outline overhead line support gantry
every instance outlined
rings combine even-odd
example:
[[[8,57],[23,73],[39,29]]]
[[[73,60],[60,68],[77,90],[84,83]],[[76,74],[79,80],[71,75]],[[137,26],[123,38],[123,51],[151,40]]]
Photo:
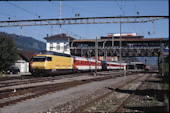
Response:
[[[121,16],[117,17],[93,17],[77,18],[69,18],[53,19],[41,19],[25,20],[16,20],[4,21],[0,21],[0,27],[9,27],[26,26],[35,26],[52,25],[65,25],[82,24],[102,24],[119,23],[142,23],[155,21],[157,20],[169,18],[169,16]]]

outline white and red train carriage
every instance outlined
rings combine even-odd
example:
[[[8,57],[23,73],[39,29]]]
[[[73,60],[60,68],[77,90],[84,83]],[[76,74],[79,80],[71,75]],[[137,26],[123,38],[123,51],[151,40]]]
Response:
[[[74,60],[74,68],[75,68],[80,71],[82,71],[95,70],[95,59],[88,58],[82,57],[78,57],[76,56]],[[124,63],[121,63],[121,65],[120,67],[120,63],[116,62],[109,62],[97,60],[97,70],[106,70],[119,69],[121,68],[122,70],[126,70],[126,65],[128,64]]]
[[[90,70],[94,70],[95,68],[95,59],[88,58],[82,57],[78,57],[76,56],[74,60],[74,67],[78,69],[79,70],[86,71]],[[102,69],[102,65],[101,61],[97,61],[97,69],[100,70]]]
[[[117,70],[121,68],[121,70],[126,70],[127,64],[128,63],[121,63],[121,64],[118,62],[106,62],[107,66],[107,69],[111,70],[112,69],[116,69]],[[120,67],[120,65],[121,65],[121,66]]]

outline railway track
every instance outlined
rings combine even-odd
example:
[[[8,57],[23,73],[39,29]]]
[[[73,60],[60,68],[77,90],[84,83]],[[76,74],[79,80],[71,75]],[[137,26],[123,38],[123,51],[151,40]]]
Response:
[[[132,99],[135,93],[136,92],[142,87],[146,80],[147,81],[148,80],[150,76],[149,76],[137,87],[138,88],[131,93],[133,94],[130,94],[126,100],[119,106],[115,112],[117,113],[122,112],[122,109],[127,105],[130,100],[131,99]]]
[[[49,76],[51,77],[47,76],[49,77],[41,77],[27,76],[23,76],[7,77],[0,77],[0,89],[6,87],[12,86],[25,84],[29,84],[43,82],[49,81],[62,79],[65,78],[70,78],[80,76],[82,76],[86,74],[87,75],[92,75],[92,73],[90,72],[86,72],[82,73],[81,74],[79,73],[73,74],[61,75],[53,77]],[[103,72],[98,72],[98,74],[107,75],[111,75],[109,74],[102,74],[106,72],[105,71]],[[119,71],[115,70],[114,69],[114,74],[119,74]],[[106,73],[108,72],[107,70]]]
[[[90,106],[106,97],[107,97],[112,94],[116,92],[117,90],[122,88],[130,84],[135,82],[136,81],[137,81],[143,77],[145,76],[139,76],[134,79],[125,83],[120,86],[119,86],[116,88],[115,89],[111,88],[108,87],[108,89],[112,90],[108,92],[103,94],[104,95],[101,95],[87,102],[83,105],[80,106],[72,111],[74,113],[89,112],[84,110],[86,109]],[[135,91],[139,89],[143,84],[145,82],[142,82],[134,92],[127,97],[128,98],[124,100],[121,105],[119,105],[115,111],[111,111],[114,112],[121,112],[121,111],[123,108],[133,96]],[[149,75],[147,78],[148,80]]]
[[[64,78],[70,78],[85,75],[83,74],[70,74],[68,75],[63,75],[52,77],[35,77],[31,76],[27,77],[29,76],[25,76],[9,77],[1,77],[0,80],[0,88],[11,86],[26,84],[36,83],[40,82],[44,82],[54,80],[58,80]],[[87,73],[85,74],[89,74],[91,73]]]
[[[61,90],[80,85],[90,83],[92,82],[105,80],[117,77],[118,76],[120,75],[116,75],[114,76],[107,76],[94,78],[88,79],[76,80],[68,82],[60,83],[56,83],[44,85],[40,85],[27,87],[15,89],[16,90],[12,89],[8,89],[2,90],[0,92],[0,97],[1,101],[0,103],[0,107],[9,106],[7,105],[18,103],[16,102],[24,101],[24,100],[33,98],[50,93]]]
[[[79,74],[81,73],[73,74],[63,75],[52,77],[40,77],[28,76],[24,76],[8,77],[0,77],[0,88],[12,86],[26,84],[36,83],[40,82],[44,82],[54,80],[58,80],[64,78],[70,78],[80,76],[82,76],[86,74],[86,75],[89,74],[89,75],[93,73],[90,72],[85,72],[85,74],[83,73]],[[120,72],[115,70],[114,69],[114,74],[118,74]],[[98,72],[100,75],[100,73],[104,73],[105,71],[103,72]],[[108,75],[110,74],[105,74]]]

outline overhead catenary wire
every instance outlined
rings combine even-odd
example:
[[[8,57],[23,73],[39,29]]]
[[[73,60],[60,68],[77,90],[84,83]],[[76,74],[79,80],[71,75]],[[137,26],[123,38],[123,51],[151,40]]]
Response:
[[[126,15],[122,8],[117,2],[117,0],[115,0],[116,2],[116,3],[123,14],[125,17]],[[130,24],[134,30],[136,32],[137,32],[134,26],[130,23]]]
[[[39,18],[39,15],[35,14],[32,12],[17,5],[7,1],[7,3],[8,3],[24,11],[30,14]]]
[[[90,13],[96,14],[97,12],[97,14],[108,15],[108,14],[94,11],[93,10],[89,10],[80,8],[69,6],[71,5],[63,4],[63,7],[72,8],[70,9],[77,10],[78,13],[80,11],[78,10],[84,11]],[[64,7],[64,5],[65,5],[65,6]]]
[[[0,15],[1,14],[5,16],[12,17],[18,19],[20,19],[18,17],[5,13],[0,11]]]
[[[0,12],[2,14],[5,16],[12,17],[14,17],[18,19],[22,19],[21,18],[11,15],[10,15],[6,13]],[[42,31],[41,33],[40,31],[36,29],[36,32],[38,31],[41,35]],[[35,32],[35,30],[31,29],[29,30],[33,30],[31,31]],[[14,29],[13,29],[13,30],[17,31]],[[27,34],[31,35],[28,33],[27,33]],[[9,27],[8,29],[10,29]],[[25,33],[25,32],[24,31],[24,33]]]
[[[61,28],[63,30],[67,32],[66,34],[68,34],[72,35],[81,39],[83,37],[81,36],[76,34],[71,31],[67,30],[69,29]],[[68,33],[69,31],[71,33]],[[86,39],[85,37],[84,39]]]
[[[97,13],[94,11],[89,10],[85,10],[80,8],[75,8],[69,5],[63,4],[69,8],[71,8],[74,12],[76,9],[78,13],[76,13],[75,12],[75,17],[76,15],[77,14],[77,16],[81,16],[80,15],[78,10],[83,10],[87,12],[93,13]],[[94,24],[95,27],[103,32],[104,30],[95,25]],[[87,31],[87,25],[86,28],[86,34],[88,34]],[[99,13],[101,14],[102,14],[104,13]],[[100,12],[96,12],[98,13]]]
[[[41,16],[36,13],[36,14],[32,12],[15,4],[12,3],[7,1],[7,3],[8,3],[32,15],[38,17],[40,19]],[[45,29],[51,29],[51,28],[45,28]],[[38,31],[37,29],[36,31]],[[12,17],[13,17],[13,16]],[[17,17],[16,17],[17,18]],[[19,18],[18,19],[19,19]],[[44,27],[43,27],[44,28]]]
[[[75,8],[71,6],[64,4],[62,6],[63,7],[72,9],[75,15],[75,17],[79,16],[78,17],[80,16],[79,10],[78,12],[79,8]],[[75,34],[72,34],[77,37],[77,36],[81,39],[83,37]],[[55,5],[59,8],[60,8],[62,7],[57,5],[58,4],[52,4]],[[61,18],[60,15],[59,18]],[[61,29],[65,30],[62,28],[61,28]],[[67,30],[66,30],[67,32],[69,31]],[[61,16],[61,11],[60,14]],[[51,1],[50,3],[52,3]],[[61,5],[61,3],[59,4]],[[80,10],[82,10],[81,8]],[[60,10],[61,10],[62,9],[60,9]],[[77,10],[77,11],[76,12],[76,10]],[[88,10],[88,12],[89,12],[89,11]],[[90,10],[90,12],[91,12],[91,11]],[[96,12],[95,11],[95,13],[96,13]],[[86,25],[86,27],[87,27],[87,26]],[[86,29],[86,31],[87,31],[87,30]],[[86,32],[86,34],[87,34],[87,33]]]
[[[76,17],[77,14],[77,16],[81,16],[80,15],[78,10],[83,10],[87,12],[91,12],[96,13],[96,12],[82,9],[78,8],[75,8],[69,5],[63,4],[63,7],[70,8],[74,11]],[[95,25],[94,25],[96,28],[102,31],[104,31],[104,30]],[[87,25],[86,28],[86,34],[88,34],[87,31]],[[75,12],[77,10],[78,13]],[[106,30],[105,32],[107,33]],[[58,5],[57,7],[59,7]],[[50,3],[51,3],[51,2],[50,1]],[[101,13],[100,12],[100,14],[101,14]],[[81,39],[81,36],[80,37]]]
[[[9,17],[13,17],[18,19],[22,19],[16,16],[11,15],[3,12],[0,12],[2,14],[5,16]],[[14,31],[12,30],[19,32],[19,30],[14,29],[10,30],[12,29],[10,28],[7,29],[11,31]],[[41,33],[37,36],[42,36],[44,35],[40,35],[43,33],[38,30],[37,29],[36,32],[38,32]],[[26,35],[32,35],[29,33],[24,31],[24,33],[28,34]],[[35,31],[35,30],[31,29],[29,29],[33,31],[31,32],[35,32]],[[21,35],[23,34],[22,32]]]
[[[122,8],[122,10],[123,10],[123,9]],[[125,12],[125,11],[124,10],[124,12]]]
[[[0,12],[1,13],[5,15],[5,16],[9,16],[14,17],[14,16],[9,15],[2,12]],[[51,28],[47,29],[49,28],[42,27],[49,30],[51,30]],[[23,32],[26,33],[27,35],[31,35],[29,33]],[[43,33],[39,31],[39,30],[35,30],[38,31],[39,33]],[[79,35],[73,34],[74,36],[78,36]],[[14,4],[17,8],[18,7],[20,6],[18,6]],[[21,18],[15,17],[16,18],[20,19]],[[10,31],[12,31],[11,28]],[[45,37],[42,35],[41,35],[41,36]],[[17,31],[16,29],[15,31]],[[35,31],[34,29],[33,31]],[[80,35],[79,37],[81,37]],[[20,9],[21,9],[22,8],[20,8]],[[13,28],[13,30],[14,30],[14,29]],[[31,28],[31,30],[32,30],[32,29]],[[22,34],[22,33],[21,32],[21,34]],[[39,34],[39,36],[40,36],[40,35]]]
[[[138,17],[140,14],[139,10],[136,5],[134,0],[133,2],[132,0],[132,2],[136,10],[136,13]],[[141,33],[144,37],[143,28],[143,24],[141,23],[140,22]]]

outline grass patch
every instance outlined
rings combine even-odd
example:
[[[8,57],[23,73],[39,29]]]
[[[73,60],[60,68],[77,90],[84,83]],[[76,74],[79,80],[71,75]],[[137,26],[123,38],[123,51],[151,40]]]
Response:
[[[1,71],[0,73],[0,77],[4,76],[3,75]]]
[[[8,75],[2,73],[1,71],[0,73],[0,77],[4,77]]]
[[[157,95],[154,95],[154,97],[152,101],[153,104],[158,104],[158,100],[156,99],[157,97]]]

